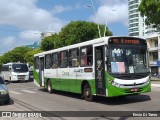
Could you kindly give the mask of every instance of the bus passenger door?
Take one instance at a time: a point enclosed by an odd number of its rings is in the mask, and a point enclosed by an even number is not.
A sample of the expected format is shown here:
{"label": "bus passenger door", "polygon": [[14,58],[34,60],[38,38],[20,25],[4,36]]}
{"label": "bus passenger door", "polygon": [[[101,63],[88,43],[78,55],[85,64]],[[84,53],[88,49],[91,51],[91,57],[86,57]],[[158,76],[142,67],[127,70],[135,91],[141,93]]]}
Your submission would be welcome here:
{"label": "bus passenger door", "polygon": [[40,64],[39,71],[40,85],[41,87],[44,86],[44,57],[40,57]]}
{"label": "bus passenger door", "polygon": [[95,78],[96,90],[96,94],[99,95],[106,95],[106,91],[105,78],[105,63],[104,65],[105,59],[105,53],[104,55],[105,51],[105,47],[103,46],[98,46],[96,47],[95,48]]}

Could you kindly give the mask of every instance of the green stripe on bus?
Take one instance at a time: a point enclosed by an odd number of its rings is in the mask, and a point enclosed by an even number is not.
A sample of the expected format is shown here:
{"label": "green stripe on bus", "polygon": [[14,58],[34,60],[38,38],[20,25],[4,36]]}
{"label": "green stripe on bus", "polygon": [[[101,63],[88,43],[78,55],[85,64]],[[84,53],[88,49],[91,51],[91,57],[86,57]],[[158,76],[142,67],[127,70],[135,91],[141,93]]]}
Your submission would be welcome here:
{"label": "green stripe on bus", "polygon": [[39,73],[38,74],[36,70],[35,69],[33,75],[34,73],[34,79],[40,86],[40,82]]}

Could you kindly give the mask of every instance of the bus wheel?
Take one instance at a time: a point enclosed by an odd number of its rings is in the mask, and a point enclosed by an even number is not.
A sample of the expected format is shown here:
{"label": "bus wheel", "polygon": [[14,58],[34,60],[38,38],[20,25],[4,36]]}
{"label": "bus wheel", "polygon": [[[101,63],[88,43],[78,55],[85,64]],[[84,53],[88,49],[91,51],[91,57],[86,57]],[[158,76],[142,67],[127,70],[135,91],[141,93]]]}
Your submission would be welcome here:
{"label": "bus wheel", "polygon": [[90,101],[94,100],[93,99],[93,97],[90,86],[87,82],[84,86],[83,94],[85,99],[85,100]]}
{"label": "bus wheel", "polygon": [[47,89],[49,93],[50,93],[54,92],[52,90],[52,85],[50,79],[47,83]]}

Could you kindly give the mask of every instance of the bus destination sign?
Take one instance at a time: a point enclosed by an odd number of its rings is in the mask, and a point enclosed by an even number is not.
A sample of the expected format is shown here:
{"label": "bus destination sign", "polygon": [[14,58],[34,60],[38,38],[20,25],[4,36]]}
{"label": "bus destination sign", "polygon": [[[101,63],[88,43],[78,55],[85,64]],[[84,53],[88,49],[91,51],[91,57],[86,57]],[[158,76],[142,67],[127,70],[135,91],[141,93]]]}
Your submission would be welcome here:
{"label": "bus destination sign", "polygon": [[145,40],[141,39],[132,38],[128,37],[129,38],[125,37],[114,37],[116,38],[112,38],[109,40],[109,44],[118,44],[131,45],[145,45],[146,44]]}

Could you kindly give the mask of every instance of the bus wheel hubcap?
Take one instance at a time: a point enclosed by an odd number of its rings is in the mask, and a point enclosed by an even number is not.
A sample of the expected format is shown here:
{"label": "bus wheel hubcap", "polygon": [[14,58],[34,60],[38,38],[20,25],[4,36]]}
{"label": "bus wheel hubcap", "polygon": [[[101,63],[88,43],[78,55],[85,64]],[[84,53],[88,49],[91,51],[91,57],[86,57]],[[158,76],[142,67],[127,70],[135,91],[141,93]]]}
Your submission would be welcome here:
{"label": "bus wheel hubcap", "polygon": [[89,90],[86,90],[86,96],[89,96]]}
{"label": "bus wheel hubcap", "polygon": [[51,87],[50,89],[50,85],[48,85],[48,91],[50,91]]}

